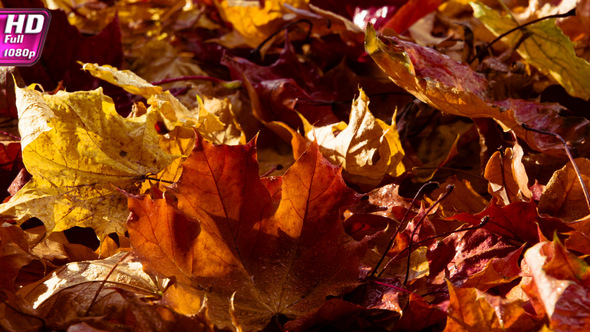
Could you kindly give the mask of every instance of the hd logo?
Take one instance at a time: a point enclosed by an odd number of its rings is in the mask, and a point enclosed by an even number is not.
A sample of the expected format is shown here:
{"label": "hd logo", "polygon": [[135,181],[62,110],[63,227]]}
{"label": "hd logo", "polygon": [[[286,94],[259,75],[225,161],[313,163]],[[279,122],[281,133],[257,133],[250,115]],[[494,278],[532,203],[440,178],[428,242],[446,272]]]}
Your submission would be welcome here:
{"label": "hd logo", "polygon": [[0,40],[0,66],[30,66],[36,63],[40,59],[49,26],[51,16],[49,11],[45,9],[0,9],[0,31],[2,34]]}

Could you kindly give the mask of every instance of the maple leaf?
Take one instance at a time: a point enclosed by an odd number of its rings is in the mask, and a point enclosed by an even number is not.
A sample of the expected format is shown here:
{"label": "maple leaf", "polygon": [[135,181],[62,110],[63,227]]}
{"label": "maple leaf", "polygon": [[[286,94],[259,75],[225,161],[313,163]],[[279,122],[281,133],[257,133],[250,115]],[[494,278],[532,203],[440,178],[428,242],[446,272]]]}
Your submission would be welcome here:
{"label": "maple leaf", "polygon": [[[537,211],[536,204],[532,202],[517,202],[501,207],[493,199],[486,209],[474,215],[463,213],[455,215],[449,218],[469,223],[474,226],[478,225],[484,216],[489,216],[489,221],[485,224],[484,228],[492,232],[514,240],[531,244],[537,243],[542,240],[541,236],[551,236],[555,231],[560,232],[565,232],[573,230],[559,219],[545,216],[540,216]],[[542,232],[540,235],[539,230]]]}
{"label": "maple leaf", "polygon": [[[344,185],[339,169],[323,159],[315,143],[280,179],[259,179],[253,141],[244,146],[215,146],[199,138],[192,155],[183,163],[184,170],[180,180],[166,192],[176,200],[176,209],[164,199],[129,197],[129,208],[132,212],[128,225],[131,243],[142,258],[147,270],[158,275],[175,277],[180,283],[199,290],[204,288],[213,321],[221,328],[238,324],[246,330],[260,329],[266,325],[271,317],[281,314],[291,317],[303,314],[320,305],[328,295],[338,295],[356,285],[359,274],[359,264],[364,252],[364,245],[347,237],[340,219],[339,209],[354,202],[359,196]],[[230,297],[234,313],[235,321],[230,316]]]}
{"label": "maple leaf", "polygon": [[147,98],[151,109],[159,111],[162,115],[168,129],[172,131],[178,126],[193,127],[204,137],[218,144],[243,144],[247,141],[232,109],[232,104],[226,99],[208,98],[204,100],[197,96],[198,110],[190,110],[168,91],[163,92],[161,87],[153,85],[129,70],[121,70],[107,65],[103,66],[87,63],[83,65],[83,69],[90,72],[94,76],[100,78],[129,92]]}
{"label": "maple leaf", "polygon": [[82,69],[89,72],[93,76],[99,78],[122,88],[130,93],[141,96],[147,99],[153,95],[159,94],[163,92],[161,87],[153,85],[137,75],[133,72],[128,70],[118,70],[117,68],[107,65],[98,66],[98,64],[86,63],[81,63]]}
{"label": "maple leaf", "polygon": [[[501,39],[511,47],[519,46],[516,50],[523,59],[534,66],[540,71],[549,75],[565,88],[570,95],[588,100],[590,96],[590,63],[584,59],[577,56],[574,48],[574,44],[555,24],[555,19],[547,19],[518,30]],[[472,2],[471,5],[474,11],[474,16],[478,19],[497,36],[521,25],[508,15],[503,16],[480,2]]]}
{"label": "maple leaf", "polygon": [[406,171],[402,161],[404,153],[396,127],[395,121],[390,125],[374,117],[369,110],[369,99],[361,88],[358,98],[353,102],[348,126],[342,122],[336,124],[320,127],[314,127],[302,117],[305,133],[310,140],[317,140],[323,155],[334,164],[342,165],[347,179],[354,183],[371,187],[378,185],[386,175],[393,177],[399,176]]}
{"label": "maple leaf", "polygon": [[[480,228],[479,229],[455,232],[436,244],[427,254],[430,267],[430,273],[428,280],[430,290],[442,290],[447,288],[445,280],[452,282],[456,286],[461,286],[465,284],[472,285],[482,282],[481,286],[485,288],[487,283],[496,285],[506,283],[515,278],[514,271],[508,267],[504,270],[500,269],[498,260],[506,263],[511,261],[508,257],[518,249],[505,238]],[[494,277],[502,274],[502,279]],[[486,280],[486,276],[493,277]]]}
{"label": "maple leaf", "polygon": [[[256,2],[238,1],[244,6],[237,6],[235,2],[225,0],[214,2],[218,9],[223,20],[232,24],[234,32],[219,39],[220,43],[230,48],[245,44],[253,48],[255,48],[284,25],[289,13],[285,6],[287,4],[297,8],[306,8],[310,0],[288,0]],[[234,36],[235,33],[242,37]]]}
{"label": "maple leaf", "polygon": [[[336,93],[324,85],[319,68],[308,62],[299,62],[298,57],[288,39],[279,58],[269,66],[260,66],[244,58],[224,56],[220,63],[229,68],[232,78],[241,80],[249,95],[253,113],[255,117],[264,123],[274,121],[280,121],[294,128],[301,127],[301,121],[298,112],[312,123],[322,125],[338,122],[330,106],[324,103],[313,103],[308,101],[323,100],[334,100]],[[297,112],[293,110],[297,107]]]}
{"label": "maple leaf", "polygon": [[454,189],[439,205],[440,213],[442,217],[450,217],[459,213],[477,213],[485,209],[489,202],[476,192],[469,181],[464,179],[460,180],[457,176],[454,175],[449,178],[429,195],[434,200],[445,192],[448,186],[452,185]]}
{"label": "maple leaf", "polygon": [[55,329],[61,329],[83,321],[95,327],[111,331],[122,331],[120,324],[127,330],[131,327],[147,331],[166,330],[186,330],[209,331],[208,323],[201,317],[189,318],[181,315],[168,308],[151,303],[150,300],[159,298],[169,280],[156,280],[141,270],[143,266],[127,253],[122,252],[106,259],[69,263],[55,270],[42,279],[19,290],[18,294],[27,309],[37,317],[43,318],[45,323]]}
{"label": "maple leaf", "polygon": [[179,156],[171,155],[159,148],[159,136],[154,128],[158,113],[151,112],[140,117],[124,119],[118,115],[110,98],[102,94],[102,89],[70,93],[61,91],[54,95],[42,94],[34,90],[17,88],[17,105],[19,113],[19,127],[22,137],[21,145],[24,165],[33,178],[8,202],[0,205],[0,213],[5,217],[13,217],[22,222],[33,216],[43,220],[48,233],[64,230],[76,226],[94,228],[101,239],[111,232],[124,233],[127,213],[125,197],[116,190],[115,186],[135,193],[147,174],[156,174]]}
{"label": "maple leaf", "polygon": [[587,135],[589,128],[587,119],[571,117],[567,118],[558,115],[564,108],[557,104],[545,104],[516,99],[493,101],[487,96],[488,82],[482,75],[475,73],[468,65],[461,64],[434,50],[394,37],[382,37],[386,42],[381,41],[373,28],[369,26],[366,33],[365,48],[378,65],[385,71],[394,82],[424,102],[440,110],[451,114],[473,118],[492,118],[502,126],[504,130],[512,130],[532,148],[550,154],[563,156],[562,146],[545,135],[535,133],[531,134],[522,127],[523,123],[533,128],[559,134],[567,140],[573,142],[579,142]]}
{"label": "maple leaf", "polygon": [[207,72],[200,68],[193,58],[193,54],[186,52],[181,52],[174,47],[169,41],[163,40],[151,40],[153,41],[143,42],[139,45],[138,50],[137,59],[130,65],[130,69],[138,75],[151,82],[158,82],[170,78],[201,75],[208,76]]}
{"label": "maple leaf", "polygon": [[540,242],[525,252],[522,270],[531,277],[523,278],[522,285],[523,289],[531,299],[535,308],[540,312],[546,314],[550,321],[550,328],[561,331],[572,330],[584,331],[590,327],[590,303],[589,299],[590,273],[590,268],[585,262],[566,250],[556,237],[553,241]]}
{"label": "maple leaf", "polygon": [[[554,172],[541,197],[539,204],[539,211],[562,219],[565,221],[573,221],[584,218],[590,213],[583,190],[574,168],[569,162],[562,168]],[[589,183],[590,160],[583,158],[576,158],[574,161],[579,168],[581,177],[587,188]]]}
{"label": "maple leaf", "polygon": [[488,186],[488,192],[506,205],[516,201],[529,199],[532,197],[532,193],[528,187],[528,177],[522,161],[524,154],[522,147],[516,142],[513,148],[507,148],[503,153],[496,151],[489,159],[485,169],[484,177],[489,181]]}
{"label": "maple leaf", "polygon": [[452,283],[447,282],[449,288],[450,302],[448,310],[448,315],[447,324],[444,331],[474,331],[478,330],[487,331],[515,331],[534,330],[539,328],[542,323],[541,319],[530,314],[525,311],[523,301],[517,300],[511,301],[485,293],[474,288],[461,288],[455,287]]}

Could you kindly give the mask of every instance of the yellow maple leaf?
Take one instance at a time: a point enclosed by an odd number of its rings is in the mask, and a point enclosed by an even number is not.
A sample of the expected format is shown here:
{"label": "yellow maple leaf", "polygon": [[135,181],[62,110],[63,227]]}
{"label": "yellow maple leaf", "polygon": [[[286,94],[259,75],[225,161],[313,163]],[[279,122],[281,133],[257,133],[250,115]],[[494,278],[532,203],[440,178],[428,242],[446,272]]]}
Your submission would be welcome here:
{"label": "yellow maple leaf", "polygon": [[122,88],[128,92],[137,95],[147,98],[153,95],[162,93],[162,88],[158,86],[153,85],[129,70],[118,70],[117,68],[107,65],[98,66],[98,64],[86,63],[82,63],[78,62],[82,65],[83,70],[87,71],[92,75]]}
{"label": "yellow maple leaf", "polygon": [[223,20],[232,24],[234,31],[240,35],[243,39],[231,34],[222,37],[220,41],[227,47],[234,47],[239,45],[239,43],[244,43],[250,47],[255,48],[284,25],[289,15],[295,17],[296,15],[290,12],[284,5],[287,4],[296,8],[307,8],[309,0],[295,0],[265,1],[261,8],[259,1],[227,0],[221,1],[214,1]]}
{"label": "yellow maple leaf", "polygon": [[204,101],[197,95],[198,108],[190,110],[168,91],[162,92],[162,88],[152,85],[131,71],[118,69],[107,65],[102,67],[96,64],[85,63],[82,68],[92,75],[122,88],[131,93],[139,95],[147,99],[151,111],[158,111],[162,116],[166,127],[171,131],[178,126],[194,128],[205,138],[217,144],[246,144],[246,138],[240,126],[232,109],[232,105],[227,99],[207,98]]}
{"label": "yellow maple leaf", "polygon": [[[577,56],[574,49],[574,45],[569,38],[555,24],[555,19],[547,19],[511,33],[502,39],[511,47],[518,46],[517,51],[520,56],[529,63],[534,66],[541,72],[547,74],[560,84],[571,96],[582,98],[586,100],[590,99],[590,63],[584,59]],[[508,16],[502,16],[494,10],[481,3],[474,2],[470,3],[474,11],[474,16],[480,20],[483,24],[497,36],[519,26],[518,22]]]}
{"label": "yellow maple leaf", "polygon": [[168,154],[158,146],[160,138],[155,129],[158,114],[152,111],[139,117],[125,118],[118,115],[111,98],[103,94],[101,88],[93,91],[82,91],[71,93],[60,91],[56,95],[43,94],[35,90],[16,88],[17,105],[19,116],[19,128],[22,138],[22,154],[25,167],[33,177],[9,202],[0,205],[0,215],[17,219],[20,223],[32,217],[38,217],[45,225],[48,233],[60,231],[76,226],[93,228],[101,239],[110,233],[124,233],[127,216],[126,200],[115,187],[136,193],[147,175],[158,173],[179,156]]}
{"label": "yellow maple leaf", "polygon": [[343,122],[321,127],[314,127],[302,117],[307,138],[311,140],[317,140],[323,155],[332,162],[343,167],[346,173],[346,178],[355,183],[372,187],[378,185],[387,174],[394,177],[404,174],[405,168],[402,162],[404,153],[395,124],[389,125],[373,116],[368,108],[369,99],[361,88],[360,95],[353,103],[348,126]]}

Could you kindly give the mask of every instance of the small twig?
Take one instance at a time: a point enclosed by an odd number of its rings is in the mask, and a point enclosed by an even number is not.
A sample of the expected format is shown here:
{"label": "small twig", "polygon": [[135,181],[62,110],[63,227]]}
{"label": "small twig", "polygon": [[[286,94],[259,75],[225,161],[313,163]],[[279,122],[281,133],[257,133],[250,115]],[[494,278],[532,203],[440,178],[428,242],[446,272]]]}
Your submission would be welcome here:
{"label": "small twig", "polygon": [[[484,216],[478,225],[461,229],[456,230],[444,233],[433,236],[421,241],[416,243],[416,245],[419,245],[427,242],[434,239],[441,237],[447,236],[455,233],[478,229],[483,227],[489,222],[490,218],[489,216]],[[403,251],[399,253],[401,254]]]}
{"label": "small twig", "polygon": [[559,139],[562,143],[565,149],[567,155],[574,168],[576,174],[579,181],[584,194],[587,205],[590,211],[590,195],[586,186],[582,178],[581,173],[577,165],[574,160],[573,156],[566,141],[558,134],[533,128],[523,123],[521,126],[526,130],[528,130],[542,134],[549,135],[553,136]]}
{"label": "small twig", "polygon": [[509,204],[511,204],[512,203],[508,193],[508,191],[505,177],[504,170],[505,165],[504,164],[504,159],[505,155],[502,147],[498,150],[500,154],[500,158],[499,158],[501,170],[502,185],[506,194],[506,198],[507,198]]}
{"label": "small twig", "polygon": [[562,18],[572,16],[574,16],[576,12],[576,7],[566,13],[560,14],[549,15],[544,17],[542,17],[518,26],[500,35],[482,49],[477,52],[468,62],[470,64],[476,59],[480,58],[491,46],[503,38],[512,33],[516,31],[524,28],[528,26],[539,22],[547,19],[556,18]]}
{"label": "small twig", "polygon": [[[489,221],[490,220],[489,216],[484,216],[481,220],[480,224],[479,225],[470,227],[452,231],[436,235],[416,243],[417,246],[437,238],[447,236],[456,233],[465,231],[474,230],[484,227]],[[394,257],[385,265],[384,270],[388,268],[391,262],[392,262],[398,257],[405,252],[409,248],[405,248],[405,249],[401,251]]]}
{"label": "small twig", "polygon": [[149,180],[154,181],[161,182],[169,184],[173,184],[175,183],[174,181],[170,181],[156,178],[155,177],[145,176],[144,178],[145,180]]}
{"label": "small twig", "polygon": [[381,285],[389,287],[399,291],[404,292],[409,294],[413,294],[412,292],[403,288],[399,287],[386,283],[375,280],[369,280],[372,282]]}
{"label": "small twig", "polygon": [[[395,238],[400,231],[406,219],[409,212],[420,195],[425,189],[427,187],[433,185],[439,186],[438,182],[430,181],[421,186],[411,202],[409,207],[406,211],[395,232],[391,238],[379,261],[372,270],[369,276],[372,277],[374,276],[377,270],[385,258],[387,254],[392,247],[395,241]],[[380,276],[383,271],[378,275]]]}
{"label": "small twig", "polygon": [[[251,51],[251,54],[260,54],[260,50],[261,50],[263,46],[284,30],[296,25],[300,23],[304,23],[308,25],[309,27],[306,37],[306,42],[310,38],[313,27],[313,23],[310,20],[306,19],[298,19],[300,20],[293,21],[286,24],[278,30],[273,33],[260,43],[255,49]],[[328,21],[330,25],[330,21],[328,20]]]}
{"label": "small twig", "polygon": [[405,280],[404,280],[403,284],[406,285],[408,280],[410,268],[413,238],[428,214],[439,204],[447,197],[449,196],[454,189],[454,184],[450,184],[446,186],[446,191],[426,210],[424,214],[418,222],[413,230],[409,240],[408,253],[406,272]]}
{"label": "small twig", "polygon": [[17,141],[20,141],[21,139],[20,137],[16,136],[5,131],[0,131],[0,135],[3,135],[11,138]]}

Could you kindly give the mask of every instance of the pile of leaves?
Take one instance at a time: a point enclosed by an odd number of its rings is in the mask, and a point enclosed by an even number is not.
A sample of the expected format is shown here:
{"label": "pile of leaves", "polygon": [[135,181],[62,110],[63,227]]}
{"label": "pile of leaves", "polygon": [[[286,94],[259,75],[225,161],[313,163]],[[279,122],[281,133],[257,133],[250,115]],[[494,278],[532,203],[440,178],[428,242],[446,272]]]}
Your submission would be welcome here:
{"label": "pile of leaves", "polygon": [[590,326],[590,159],[588,108],[590,93],[590,1],[522,1],[406,0],[368,1],[294,0],[270,1],[225,0],[3,1],[3,7],[46,7],[52,11],[51,25],[41,61],[30,68],[2,68],[0,75],[0,221],[0,325],[2,330],[141,331],[241,331],[422,330],[469,331],[588,330]]}

